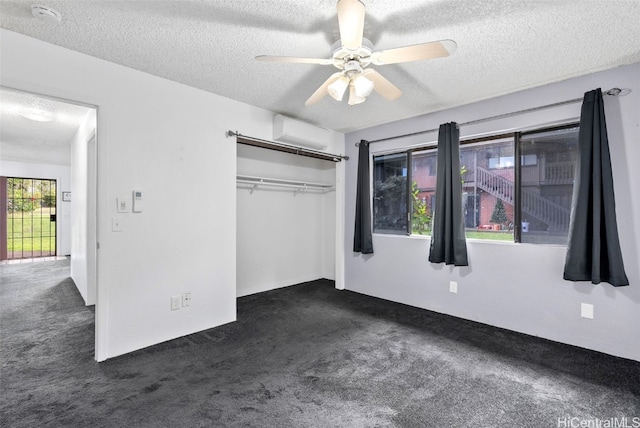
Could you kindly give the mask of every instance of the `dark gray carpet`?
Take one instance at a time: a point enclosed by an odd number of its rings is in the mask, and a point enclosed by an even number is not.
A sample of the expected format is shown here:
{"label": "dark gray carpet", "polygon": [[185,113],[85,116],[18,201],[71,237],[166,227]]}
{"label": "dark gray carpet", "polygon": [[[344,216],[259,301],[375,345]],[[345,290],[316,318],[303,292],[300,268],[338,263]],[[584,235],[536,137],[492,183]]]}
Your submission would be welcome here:
{"label": "dark gray carpet", "polygon": [[68,261],[1,266],[0,419],[1,427],[465,427],[559,427],[559,421],[617,420],[640,424],[640,363],[634,362],[348,292],[335,290],[331,281],[318,281],[238,299],[238,322],[182,338],[98,364],[94,360],[94,311],[85,307],[68,275]]}

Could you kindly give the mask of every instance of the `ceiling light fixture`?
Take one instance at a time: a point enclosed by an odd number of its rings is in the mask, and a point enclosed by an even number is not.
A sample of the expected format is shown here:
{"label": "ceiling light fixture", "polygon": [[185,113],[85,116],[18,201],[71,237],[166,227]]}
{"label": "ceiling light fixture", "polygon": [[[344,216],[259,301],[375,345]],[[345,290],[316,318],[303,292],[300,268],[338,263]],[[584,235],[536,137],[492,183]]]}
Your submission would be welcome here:
{"label": "ceiling light fixture", "polygon": [[347,60],[344,65],[344,70],[341,76],[340,76],[327,86],[327,91],[331,97],[338,101],[342,101],[347,88],[349,88],[349,99],[348,104],[352,106],[364,102],[371,93],[374,88],[374,82],[369,79],[364,75],[362,67],[359,60]]}
{"label": "ceiling light fixture", "polygon": [[53,121],[54,117],[53,113],[45,110],[30,108],[32,109],[27,109],[20,113],[21,116],[30,120],[40,122],[49,122]]}
{"label": "ceiling light fixture", "polygon": [[356,84],[352,83],[348,86],[350,86],[350,94],[349,98],[348,103],[351,106],[362,103],[367,99],[363,96],[359,96],[357,93]]}
{"label": "ceiling light fixture", "polygon": [[352,82],[355,90],[355,92],[358,97],[365,98],[370,95],[374,88],[374,83],[370,80],[365,77],[362,73],[361,73],[352,78]]}
{"label": "ceiling light fixture", "polygon": [[441,40],[379,51],[374,51],[371,41],[364,37],[365,7],[363,0],[337,0],[337,13],[340,36],[340,40],[333,44],[331,58],[315,58],[263,55],[256,56],[256,60],[266,62],[294,63],[328,65],[332,65],[342,71],[333,74],[306,100],[305,105],[310,106],[318,102],[328,93],[336,100],[341,101],[346,90],[346,82],[353,88],[350,92],[350,105],[361,103],[374,90],[390,101],[398,99],[402,94],[401,90],[375,70],[367,67],[371,65],[383,65],[446,57],[452,54],[458,46],[453,40]]}
{"label": "ceiling light fixture", "polygon": [[347,88],[350,84],[350,79],[344,74],[328,86],[327,91],[331,97],[337,101],[341,101]]}

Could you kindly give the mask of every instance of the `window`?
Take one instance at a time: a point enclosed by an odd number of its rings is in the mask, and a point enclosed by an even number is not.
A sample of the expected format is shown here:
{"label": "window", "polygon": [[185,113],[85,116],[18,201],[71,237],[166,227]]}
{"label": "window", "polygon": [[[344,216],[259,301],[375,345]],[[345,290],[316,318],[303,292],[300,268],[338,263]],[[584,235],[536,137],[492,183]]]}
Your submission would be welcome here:
{"label": "window", "polygon": [[529,154],[521,155],[521,165],[524,166],[536,165],[537,163],[537,156],[534,152],[533,154]]}
{"label": "window", "polygon": [[488,164],[484,166],[490,169],[495,169],[514,168],[514,146],[511,142],[511,144],[506,144],[490,145],[490,148],[488,148],[486,154],[489,158]]}
{"label": "window", "polygon": [[515,148],[513,136],[472,143],[461,145],[461,168],[464,173],[462,179],[463,183],[463,205],[465,222],[466,236],[471,238],[514,241],[515,172],[514,159]]}
{"label": "window", "polygon": [[521,167],[520,206],[522,232],[520,238],[520,242],[559,244],[567,244],[575,170],[577,158],[578,126],[567,129],[529,133],[520,138],[520,149],[521,157],[525,159],[529,156],[535,156],[538,162],[534,164],[523,162]]}
{"label": "window", "polygon": [[430,235],[432,214],[435,204],[436,166],[437,168],[437,153],[436,149],[431,149],[413,152],[411,157],[412,163],[412,177],[411,196],[410,200],[411,204],[411,232],[417,234]]}
{"label": "window", "polygon": [[407,153],[378,156],[374,158],[374,192],[373,200],[374,222],[374,232],[381,233],[406,233],[408,224],[407,207],[407,171],[408,157]]}
{"label": "window", "polygon": [[[567,239],[577,153],[578,126],[573,124],[565,126],[512,134],[506,134],[461,142],[460,156],[461,162],[462,200],[467,238],[498,240],[545,244],[566,244]],[[431,231],[431,216],[435,202],[437,151],[431,147],[374,157],[374,232],[383,233],[428,235]],[[516,165],[514,159],[521,160]]]}

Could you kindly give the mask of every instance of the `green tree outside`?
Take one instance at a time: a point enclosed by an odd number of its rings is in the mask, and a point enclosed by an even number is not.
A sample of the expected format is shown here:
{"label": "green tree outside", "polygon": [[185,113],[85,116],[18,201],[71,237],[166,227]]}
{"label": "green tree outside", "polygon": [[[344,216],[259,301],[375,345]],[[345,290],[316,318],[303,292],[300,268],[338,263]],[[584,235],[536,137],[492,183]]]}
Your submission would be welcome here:
{"label": "green tree outside", "polygon": [[420,191],[415,180],[412,184],[411,197],[412,195],[412,233],[417,234],[431,234],[431,215],[430,211],[423,200],[419,198]]}
{"label": "green tree outside", "polygon": [[494,207],[490,221],[497,224],[502,224],[507,223],[508,219],[504,205],[501,199],[498,199]]}

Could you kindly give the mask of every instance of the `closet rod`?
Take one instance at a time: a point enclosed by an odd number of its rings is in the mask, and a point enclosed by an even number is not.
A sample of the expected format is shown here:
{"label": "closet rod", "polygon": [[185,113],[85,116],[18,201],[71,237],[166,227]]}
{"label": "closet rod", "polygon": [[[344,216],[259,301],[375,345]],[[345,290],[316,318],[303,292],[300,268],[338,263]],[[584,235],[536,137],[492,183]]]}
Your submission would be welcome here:
{"label": "closet rod", "polygon": [[333,187],[333,185],[329,184],[313,182],[309,182],[298,180],[288,180],[284,179],[263,177],[244,175],[237,175],[235,179],[239,180],[256,181],[262,183],[276,183],[289,184],[311,186],[316,187],[320,187],[324,188]]}
{"label": "closet rod", "polygon": [[301,185],[290,185],[282,183],[270,183],[266,182],[262,183],[245,180],[237,180],[237,184],[246,184],[250,186],[251,191],[255,190],[258,186],[269,186],[290,188],[294,188],[297,192],[310,190],[313,191],[319,191],[325,193],[335,189],[331,188],[324,188],[316,187]]}
{"label": "closet rod", "polygon": [[279,151],[298,155],[336,162],[340,162],[342,160],[348,160],[350,156],[332,154],[309,149],[302,148],[288,144],[275,142],[242,135],[242,134],[230,130],[225,133],[225,137],[230,137],[235,136],[237,143]]}
{"label": "closet rod", "polygon": [[[500,119],[517,115],[570,104],[581,102],[584,98],[578,98],[559,102],[521,110],[479,119],[474,120],[458,124],[460,126],[476,124],[498,119]],[[405,134],[368,141],[369,144],[418,135],[434,132],[439,130],[439,128],[431,129]],[[613,88],[603,92],[603,95],[615,96],[622,95],[626,95],[632,90],[628,89]],[[358,141],[354,145],[359,146]]]}
{"label": "closet rod", "polygon": [[245,176],[237,175],[236,182],[240,184],[245,184],[252,185],[252,191],[257,187],[262,185],[292,188],[298,189],[298,191],[312,190],[326,192],[336,189],[333,185],[321,183],[317,183],[298,181],[270,178],[266,178],[250,176]]}

